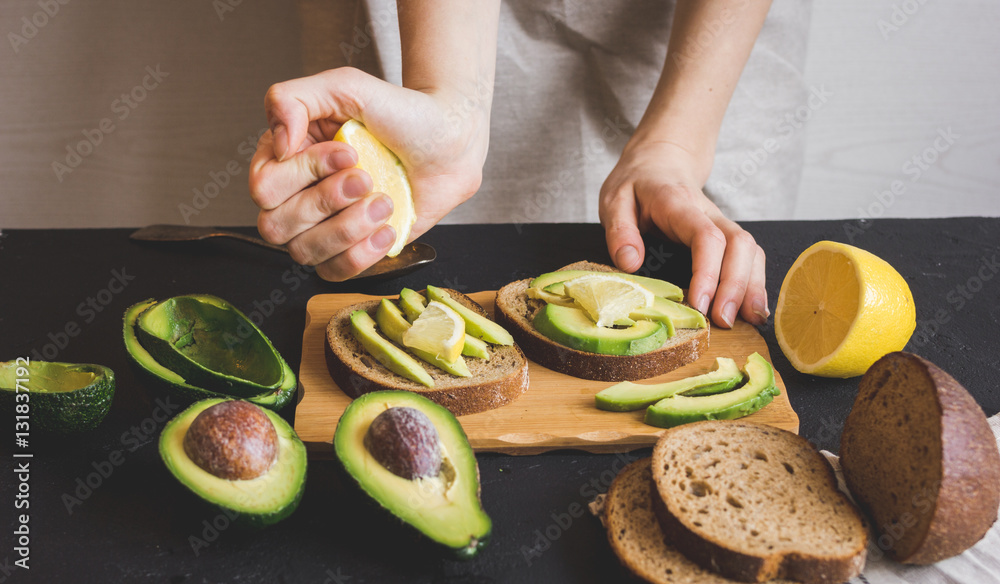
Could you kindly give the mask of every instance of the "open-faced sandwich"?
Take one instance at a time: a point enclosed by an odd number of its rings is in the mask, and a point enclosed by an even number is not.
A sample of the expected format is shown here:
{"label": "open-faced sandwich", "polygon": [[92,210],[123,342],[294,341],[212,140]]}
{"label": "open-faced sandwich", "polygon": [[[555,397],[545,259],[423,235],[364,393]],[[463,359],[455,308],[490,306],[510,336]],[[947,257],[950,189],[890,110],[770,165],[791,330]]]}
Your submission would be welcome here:
{"label": "open-faced sandwich", "polygon": [[666,373],[696,360],[708,346],[710,327],[704,315],[684,303],[682,289],[666,281],[623,273],[609,266],[588,262],[578,262],[538,277],[513,282],[499,289],[496,300],[496,320],[509,331],[530,359],[550,369],[576,377],[604,381],[619,381],[643,379]]}
{"label": "open-faced sandwich", "polygon": [[396,301],[385,299],[367,301],[340,309],[330,319],[326,333],[326,360],[331,377],[343,391],[352,397],[380,390],[405,390],[415,392],[447,408],[456,415],[476,413],[503,406],[520,396],[528,387],[528,365],[524,355],[506,330],[488,317],[487,312],[471,298],[454,290],[428,286],[425,294],[405,288]]}

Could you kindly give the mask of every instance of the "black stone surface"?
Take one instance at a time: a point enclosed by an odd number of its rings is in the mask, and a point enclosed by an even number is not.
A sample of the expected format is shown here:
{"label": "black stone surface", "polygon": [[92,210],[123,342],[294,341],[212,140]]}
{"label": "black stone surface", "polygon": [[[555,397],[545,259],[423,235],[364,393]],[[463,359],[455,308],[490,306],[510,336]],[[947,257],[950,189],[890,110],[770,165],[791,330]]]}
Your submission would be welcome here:
{"label": "black stone surface", "polygon": [[[489,289],[581,259],[609,262],[601,228],[595,224],[440,226],[422,238],[440,251],[437,262],[403,278],[387,282],[328,284],[276,253],[227,240],[168,246],[130,242],[127,230],[4,230],[0,238],[0,361],[20,356],[109,365],[116,373],[118,387],[111,413],[96,432],[48,441],[33,435],[27,452],[31,452],[29,509],[17,509],[13,418],[0,422],[0,582],[290,582],[342,583],[383,582],[617,582],[630,580],[609,549],[599,522],[583,511],[592,497],[606,488],[623,464],[647,452],[601,456],[569,450],[527,457],[479,454],[483,504],[494,520],[494,538],[478,558],[462,563],[428,546],[357,498],[332,461],[311,461],[303,504],[292,517],[263,531],[245,532],[229,527],[227,518],[186,492],[166,471],[157,454],[157,438],[172,404],[157,402],[128,363],[120,335],[124,308],[140,300],[196,292],[215,293],[262,320],[261,327],[297,370],[307,300],[314,294],[335,292],[396,293],[403,285],[419,288],[430,282],[465,291]],[[942,366],[968,388],[989,416],[1000,410],[1000,276],[1000,218],[745,223],[766,251],[770,305],[773,310],[782,279],[798,253],[821,238],[851,242],[887,260],[905,276],[917,303],[918,330],[907,348]],[[858,380],[818,379],[795,372],[783,356],[769,325],[761,329],[802,423],[800,433],[820,447],[836,451],[842,422],[850,408]],[[690,253],[673,243],[650,239],[645,270],[685,286],[690,276]],[[30,513],[30,571],[14,567],[18,514]]]}

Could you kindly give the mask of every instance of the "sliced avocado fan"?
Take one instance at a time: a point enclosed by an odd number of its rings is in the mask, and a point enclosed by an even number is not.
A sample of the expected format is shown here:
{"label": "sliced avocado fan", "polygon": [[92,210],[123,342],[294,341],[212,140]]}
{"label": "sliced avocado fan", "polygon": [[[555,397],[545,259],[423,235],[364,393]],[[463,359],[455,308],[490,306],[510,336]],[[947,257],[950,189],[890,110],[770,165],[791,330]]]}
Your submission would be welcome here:
{"label": "sliced avocado fan", "polygon": [[39,361],[24,359],[0,363],[0,411],[7,413],[12,425],[19,406],[30,412],[30,428],[56,433],[67,433],[93,429],[101,422],[111,408],[115,387],[115,378],[112,370],[102,365]]}

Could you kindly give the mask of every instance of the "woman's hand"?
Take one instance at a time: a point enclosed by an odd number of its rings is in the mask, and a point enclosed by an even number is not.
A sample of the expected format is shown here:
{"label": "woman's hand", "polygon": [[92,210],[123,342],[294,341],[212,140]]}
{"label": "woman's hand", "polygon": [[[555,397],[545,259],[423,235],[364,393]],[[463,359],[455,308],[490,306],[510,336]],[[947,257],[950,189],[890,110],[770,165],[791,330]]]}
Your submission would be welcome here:
{"label": "woman's hand", "polygon": [[332,140],[338,128],[349,119],[357,119],[401,159],[410,179],[417,217],[409,238],[414,240],[479,189],[487,149],[491,85],[480,92],[438,88],[419,91],[398,87],[352,68],[342,68],[273,85],[267,93],[265,107],[271,129],[262,136],[251,164],[249,182],[252,199],[261,208],[257,226],[263,238],[275,244],[286,244],[295,262],[315,266],[321,278],[338,281],[352,277],[385,256],[396,236],[392,227],[384,224],[392,213],[392,202],[386,195],[372,192],[372,180],[365,171],[354,168],[358,156],[350,146]]}
{"label": "woman's hand", "polygon": [[632,273],[641,266],[645,251],[641,234],[655,227],[668,237],[691,248],[693,273],[687,299],[696,309],[711,316],[716,324],[731,328],[738,311],[748,322],[764,324],[769,316],[765,286],[765,255],[751,235],[734,222],[726,218],[701,190],[711,169],[711,156],[696,156],[676,144],[642,139],[637,135],[626,147],[620,160],[603,185],[600,195],[600,218],[605,229],[609,252],[619,268]]}

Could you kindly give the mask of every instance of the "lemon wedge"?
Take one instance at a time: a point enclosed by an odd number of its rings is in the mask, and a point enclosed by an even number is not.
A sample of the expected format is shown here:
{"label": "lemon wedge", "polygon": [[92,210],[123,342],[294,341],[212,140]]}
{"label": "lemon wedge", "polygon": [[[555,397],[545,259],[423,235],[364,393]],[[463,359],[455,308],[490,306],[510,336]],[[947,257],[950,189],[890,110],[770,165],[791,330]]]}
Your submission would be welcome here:
{"label": "lemon wedge", "polygon": [[575,278],[564,282],[565,291],[580,307],[584,309],[597,326],[610,327],[616,322],[626,318],[635,310],[652,306],[654,299],[654,294],[640,284],[617,275],[603,274],[593,274]]}
{"label": "lemon wedge", "polygon": [[403,335],[402,339],[403,345],[410,348],[428,352],[449,363],[455,362],[461,354],[465,343],[465,321],[456,311],[440,302],[431,301],[420,315],[415,319],[410,327]]}
{"label": "lemon wedge", "polygon": [[359,157],[356,167],[366,171],[371,176],[373,183],[373,192],[386,194],[393,201],[393,211],[387,223],[394,228],[397,237],[386,255],[393,257],[398,255],[407,242],[416,217],[411,188],[407,174],[399,158],[373,135],[362,123],[355,120],[347,120],[336,133],[334,140],[350,144],[356,151]]}
{"label": "lemon wedge", "polygon": [[800,372],[827,377],[851,377],[864,374],[873,363],[887,353],[902,350],[915,330],[915,306],[911,292],[905,280],[890,264],[867,251],[845,244],[821,240],[802,252],[790,268],[781,286],[775,313],[775,333],[780,347],[793,366]]}

